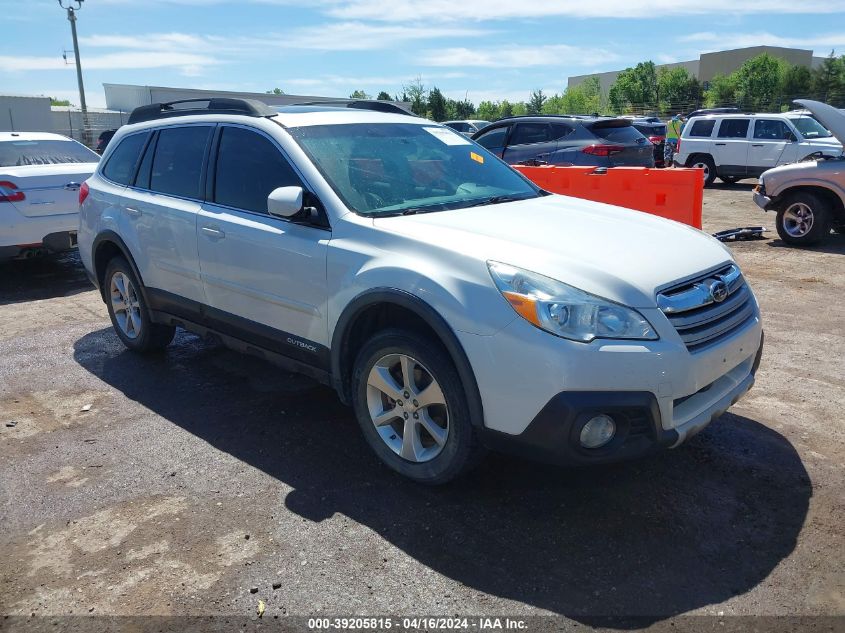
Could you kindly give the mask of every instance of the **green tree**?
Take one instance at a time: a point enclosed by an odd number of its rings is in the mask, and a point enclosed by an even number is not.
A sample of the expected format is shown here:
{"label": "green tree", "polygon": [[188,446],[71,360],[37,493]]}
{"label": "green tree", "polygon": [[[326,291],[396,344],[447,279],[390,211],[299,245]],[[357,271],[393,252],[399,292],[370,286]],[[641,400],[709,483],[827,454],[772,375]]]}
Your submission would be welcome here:
{"label": "green tree", "polygon": [[490,101],[481,101],[477,107],[476,114],[479,119],[490,121],[493,121],[500,118],[501,107],[499,103],[494,103]]}
{"label": "green tree", "polygon": [[428,114],[434,121],[441,122],[447,120],[448,115],[447,106],[447,101],[440,90],[436,87],[433,87],[428,95]]}
{"label": "green tree", "polygon": [[357,99],[368,100],[372,98],[369,94],[362,90],[355,90],[350,94],[349,99]]}
{"label": "green tree", "polygon": [[[514,105],[507,100],[503,100],[499,105],[499,118],[506,118],[514,116],[517,114]],[[523,110],[522,114],[524,114],[524,106]]]}
{"label": "green tree", "polygon": [[836,58],[834,50],[830,54],[821,65],[812,72],[812,89],[814,97],[819,100],[841,107],[845,101],[845,56]]}
{"label": "green tree", "polygon": [[284,91],[277,87],[266,91],[266,94],[283,95],[285,94]]}
{"label": "green tree", "polygon": [[[522,102],[518,102],[511,105],[511,114],[507,116],[523,116],[528,114],[528,108],[526,103]],[[506,116],[503,109],[503,117]]]}
{"label": "green tree", "polygon": [[526,103],[527,114],[534,115],[539,114],[543,112],[543,107],[547,99],[542,90],[540,89],[532,92],[528,102]]}
{"label": "green tree", "polygon": [[455,114],[455,118],[460,119],[469,119],[474,117],[476,112],[475,106],[470,101],[465,99],[465,100],[454,102]]}
{"label": "green tree", "polygon": [[737,98],[742,107],[754,111],[764,111],[779,110],[782,98],[781,89],[783,77],[788,64],[782,59],[764,53],[747,60],[736,72]]}
{"label": "green tree", "polygon": [[639,112],[656,109],[658,105],[658,97],[659,91],[657,74],[655,65],[651,60],[637,64],[635,68],[628,68],[620,72],[609,92],[608,98],[610,108],[618,113]]}
{"label": "green tree", "polygon": [[419,76],[411,82],[403,87],[403,97],[402,101],[406,101],[410,102],[412,111],[419,116],[426,116],[427,112],[427,104],[425,88]]}
{"label": "green tree", "polygon": [[705,106],[710,107],[732,106],[737,104],[737,83],[735,74],[728,75],[720,74],[716,74],[709,83],[709,86],[705,93]]}
{"label": "green tree", "polygon": [[657,110],[661,113],[677,113],[695,109],[700,102],[701,96],[701,87],[697,79],[693,76],[683,67],[677,67],[671,68],[663,67],[658,70],[657,79],[657,92],[659,99]]}
{"label": "green tree", "polygon": [[387,92],[383,91],[382,91],[378,93],[377,100],[383,100],[388,101],[392,100],[392,97]]}
{"label": "green tree", "polygon": [[69,100],[59,100],[55,98],[51,97],[50,99],[51,103],[51,106],[70,106],[72,105]]}
{"label": "green tree", "polygon": [[788,102],[796,98],[806,98],[811,96],[813,88],[813,76],[809,68],[799,65],[791,65],[786,69],[782,78],[781,91],[784,102]]}

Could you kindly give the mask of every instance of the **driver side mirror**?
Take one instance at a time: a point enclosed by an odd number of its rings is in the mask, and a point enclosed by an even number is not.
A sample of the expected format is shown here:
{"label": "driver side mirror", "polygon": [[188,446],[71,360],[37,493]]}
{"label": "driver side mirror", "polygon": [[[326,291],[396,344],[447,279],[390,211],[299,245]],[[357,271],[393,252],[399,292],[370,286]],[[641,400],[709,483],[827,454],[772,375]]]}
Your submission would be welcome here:
{"label": "driver side mirror", "polygon": [[270,193],[268,197],[268,214],[284,218],[289,218],[295,215],[301,211],[303,207],[303,191],[302,187],[296,186],[278,187]]}

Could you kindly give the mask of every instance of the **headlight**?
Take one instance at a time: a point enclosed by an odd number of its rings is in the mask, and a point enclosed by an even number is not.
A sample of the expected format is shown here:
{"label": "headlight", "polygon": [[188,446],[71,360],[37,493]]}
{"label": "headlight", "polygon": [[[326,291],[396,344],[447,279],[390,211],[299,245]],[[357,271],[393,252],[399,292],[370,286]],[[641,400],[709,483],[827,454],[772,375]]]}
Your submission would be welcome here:
{"label": "headlight", "polygon": [[596,338],[627,339],[643,339],[654,340],[658,338],[651,324],[637,311],[590,294],[550,278],[502,263],[490,261],[488,265],[493,281],[504,297],[518,314],[536,326],[553,334],[576,341],[589,342]]}

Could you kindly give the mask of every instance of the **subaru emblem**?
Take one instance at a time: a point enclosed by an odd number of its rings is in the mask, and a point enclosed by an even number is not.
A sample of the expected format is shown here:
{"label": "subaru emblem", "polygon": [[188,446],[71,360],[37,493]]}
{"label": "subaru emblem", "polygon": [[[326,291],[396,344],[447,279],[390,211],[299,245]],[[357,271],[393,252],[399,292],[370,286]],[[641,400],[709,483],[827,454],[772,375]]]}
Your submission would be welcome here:
{"label": "subaru emblem", "polygon": [[714,281],[710,286],[710,294],[714,302],[719,303],[723,302],[728,296],[728,289],[726,284],[722,281]]}

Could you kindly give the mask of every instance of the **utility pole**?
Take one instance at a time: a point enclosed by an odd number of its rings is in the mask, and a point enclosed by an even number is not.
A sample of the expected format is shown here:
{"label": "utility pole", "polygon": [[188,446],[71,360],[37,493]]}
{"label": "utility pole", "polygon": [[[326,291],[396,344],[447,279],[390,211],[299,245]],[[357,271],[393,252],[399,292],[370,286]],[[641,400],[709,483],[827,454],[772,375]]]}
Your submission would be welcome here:
{"label": "utility pole", "polygon": [[90,130],[81,66],[76,27],[76,12],[81,10],[82,4],[85,0],[58,0],[59,6],[67,11],[67,18],[71,25],[72,36],[76,67],[78,85],[83,123],[83,141],[86,145],[90,145]]}

